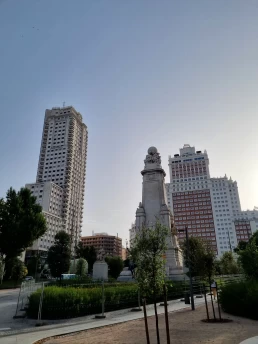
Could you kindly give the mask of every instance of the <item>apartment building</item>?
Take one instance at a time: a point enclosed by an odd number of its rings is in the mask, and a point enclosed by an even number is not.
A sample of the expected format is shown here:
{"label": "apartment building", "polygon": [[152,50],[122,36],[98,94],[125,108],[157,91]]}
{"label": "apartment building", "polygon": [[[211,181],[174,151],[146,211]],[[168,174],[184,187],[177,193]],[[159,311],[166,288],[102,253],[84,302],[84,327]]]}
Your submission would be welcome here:
{"label": "apartment building", "polygon": [[[175,154],[173,157],[169,156],[169,163],[170,183],[166,184],[168,205],[174,216],[175,225],[177,229],[184,229],[187,225],[189,235],[198,236],[203,238],[209,241],[218,255],[220,255],[235,248],[240,240],[248,240],[248,235],[258,229],[258,211],[254,209],[253,211],[242,211],[240,201],[237,182],[226,176],[218,178],[210,178],[208,151],[197,151],[189,145],[185,145],[180,150],[180,154]],[[179,233],[178,236],[181,241],[184,237],[185,233]],[[244,226],[243,220],[247,221]]]}
{"label": "apartment building", "polygon": [[61,108],[56,106],[50,110],[46,110],[45,115],[37,174],[36,183],[25,184],[37,198],[38,203],[42,205],[43,210],[47,220],[48,230],[44,237],[37,240],[29,250],[47,250],[53,242],[53,238],[56,232],[62,229],[71,235],[72,243],[71,247],[72,251],[79,241],[81,234],[81,230],[83,214],[87,152],[88,134],[87,127],[83,122],[82,115],[71,106]]}
{"label": "apartment building", "polygon": [[81,237],[81,241],[84,247],[88,246],[92,246],[96,249],[97,253],[100,249],[104,250],[106,255],[109,256],[118,256],[122,258],[122,239],[117,236],[113,236],[109,235],[106,233],[95,233],[91,236],[85,236]]}

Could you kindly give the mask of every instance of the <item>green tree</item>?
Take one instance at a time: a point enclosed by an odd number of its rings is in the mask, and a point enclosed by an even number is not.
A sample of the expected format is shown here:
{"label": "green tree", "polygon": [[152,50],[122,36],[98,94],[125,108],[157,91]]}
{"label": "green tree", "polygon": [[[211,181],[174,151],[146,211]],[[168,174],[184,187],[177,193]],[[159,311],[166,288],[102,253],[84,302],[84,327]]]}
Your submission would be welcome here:
{"label": "green tree", "polygon": [[24,263],[22,262],[17,258],[16,258],[14,263],[12,267],[11,278],[14,280],[16,285],[17,285],[18,280],[22,279],[23,278],[27,275],[28,271]]}
{"label": "green tree", "polygon": [[17,192],[11,188],[7,192],[6,199],[0,199],[0,256],[5,257],[5,261],[18,256],[29,246],[32,245],[33,241],[44,235],[47,229],[46,221],[42,212],[42,207],[36,203],[36,197],[32,196],[31,191],[25,188],[21,188],[19,192]]}
{"label": "green tree", "polygon": [[96,261],[97,257],[97,253],[95,247],[91,246],[89,246],[83,247],[82,241],[81,243],[80,241],[75,250],[77,259],[78,258],[83,258],[87,261],[88,265],[88,271],[91,272],[92,272],[94,262]]}
{"label": "green tree", "polygon": [[128,258],[124,260],[123,263],[124,263],[124,267],[129,267],[130,263],[130,259]]}
{"label": "green tree", "polygon": [[217,275],[221,275],[222,273],[221,265],[220,264],[220,260],[216,259],[214,263],[215,270],[215,274]]}
{"label": "green tree", "polygon": [[258,231],[256,231],[251,237],[249,241],[249,242],[253,242],[254,241],[256,246],[258,247]]}
{"label": "green tree", "polygon": [[32,257],[31,257],[27,263],[28,274],[31,276],[35,276],[37,274],[35,273],[40,273],[42,269],[42,265],[40,257],[40,255],[38,254]]}
{"label": "green tree", "polygon": [[79,277],[83,277],[86,276],[87,270],[87,265],[88,265],[86,260],[83,258],[79,258],[76,264],[76,275],[81,276]]}
{"label": "green tree", "polygon": [[83,257],[84,251],[84,247],[82,241],[79,241],[79,242],[75,248],[75,254],[76,258],[80,258]]}
{"label": "green tree", "polygon": [[219,261],[221,269],[221,273],[225,275],[233,274],[237,274],[240,273],[240,268],[237,262],[234,257],[232,252],[225,252],[222,256]]}
{"label": "green tree", "polygon": [[256,244],[256,237],[254,240],[250,240],[250,241],[246,247],[246,249],[238,252],[239,257],[239,261],[244,271],[245,275],[249,278],[258,280],[258,248]]}
{"label": "green tree", "polygon": [[119,275],[120,273],[123,269],[124,264],[123,263],[123,259],[122,261],[121,257],[115,256],[113,257],[106,257],[105,260],[107,263],[109,267],[109,272],[110,276],[116,279]]}
{"label": "green tree", "polygon": [[142,296],[152,298],[154,305],[156,324],[157,343],[160,343],[159,330],[157,307],[156,301],[158,296],[161,295],[165,281],[165,262],[163,258],[167,248],[166,239],[169,232],[166,227],[157,222],[154,228],[142,228],[136,236],[133,246],[130,251],[132,257],[137,266],[136,271],[136,277],[140,290]]}
{"label": "green tree", "polygon": [[246,249],[248,242],[244,241],[239,241],[238,245],[234,250],[235,253],[239,253],[238,252]]}
{"label": "green tree", "polygon": [[53,246],[51,246],[48,252],[47,262],[52,276],[61,279],[61,274],[69,272],[71,254],[70,247],[70,235],[69,235],[64,231],[59,231],[55,236],[55,241]]}
{"label": "green tree", "polygon": [[189,237],[189,254],[187,254],[187,244],[186,239],[183,243],[182,246],[185,266],[189,268],[191,265],[192,278],[197,276],[206,278],[210,279],[215,271],[215,253],[208,241],[205,241],[198,237]]}

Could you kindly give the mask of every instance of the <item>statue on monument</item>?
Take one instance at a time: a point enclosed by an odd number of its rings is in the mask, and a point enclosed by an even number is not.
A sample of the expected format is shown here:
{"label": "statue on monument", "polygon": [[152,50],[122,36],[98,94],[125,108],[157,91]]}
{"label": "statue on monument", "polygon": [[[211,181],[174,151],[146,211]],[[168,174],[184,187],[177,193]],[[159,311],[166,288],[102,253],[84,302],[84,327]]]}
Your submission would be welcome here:
{"label": "statue on monument", "polygon": [[97,253],[97,259],[93,265],[93,279],[96,280],[107,280],[108,278],[108,265],[105,261],[105,257],[106,255],[105,251],[102,246]]}
{"label": "statue on monument", "polygon": [[145,164],[148,163],[154,163],[158,165],[162,164],[161,163],[161,158],[159,153],[158,152],[156,147],[150,147],[148,150],[148,154],[146,155],[146,159],[144,160]]}
{"label": "statue on monument", "polygon": [[97,261],[104,261],[104,259],[106,255],[105,251],[102,246],[101,250],[100,248],[97,254]]}

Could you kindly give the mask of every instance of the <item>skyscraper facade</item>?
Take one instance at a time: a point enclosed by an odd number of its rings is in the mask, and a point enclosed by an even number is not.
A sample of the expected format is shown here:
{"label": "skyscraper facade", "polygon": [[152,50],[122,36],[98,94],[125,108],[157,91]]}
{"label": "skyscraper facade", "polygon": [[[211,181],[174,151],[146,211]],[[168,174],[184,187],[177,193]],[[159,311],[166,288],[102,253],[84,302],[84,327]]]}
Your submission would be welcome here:
{"label": "skyscraper facade", "polygon": [[[174,157],[169,156],[170,183],[166,184],[168,204],[173,214],[176,228],[180,230],[187,226],[189,235],[201,237],[209,241],[218,255],[220,255],[235,248],[240,240],[247,240],[254,231],[258,229],[258,211],[254,209],[253,211],[242,211],[239,196],[237,182],[226,176],[219,178],[211,178],[209,170],[209,159],[206,151],[195,151],[195,147],[188,145],[184,145],[179,154],[175,154]],[[179,239],[183,239],[185,233],[179,233]]]}
{"label": "skyscraper facade", "polygon": [[[212,195],[211,190],[208,184],[210,178],[209,169],[209,159],[206,151],[203,153],[200,151],[195,152],[195,148],[188,145],[184,145],[179,154],[175,154],[173,158],[169,157],[170,183],[166,185],[167,190],[168,204],[174,216],[175,227],[179,230],[183,230],[187,225],[188,229],[189,235],[198,236],[209,240],[214,249],[217,250],[217,245],[215,228],[215,224],[212,206]],[[185,234],[186,233],[178,231],[179,240],[184,238]]]}
{"label": "skyscraper facade", "polygon": [[[38,244],[38,249],[48,249],[53,241],[53,236],[49,234],[63,229],[72,237],[72,250],[78,242],[81,234],[83,211],[87,152],[88,135],[87,126],[83,123],[81,114],[71,106],[61,108],[57,107],[45,111],[45,116],[39,160],[36,183],[26,185],[33,193],[37,198],[38,202],[42,205],[48,224],[48,231],[43,238],[41,238],[42,245]],[[53,227],[53,220],[51,226],[48,220],[50,216],[58,217],[58,226]]]}

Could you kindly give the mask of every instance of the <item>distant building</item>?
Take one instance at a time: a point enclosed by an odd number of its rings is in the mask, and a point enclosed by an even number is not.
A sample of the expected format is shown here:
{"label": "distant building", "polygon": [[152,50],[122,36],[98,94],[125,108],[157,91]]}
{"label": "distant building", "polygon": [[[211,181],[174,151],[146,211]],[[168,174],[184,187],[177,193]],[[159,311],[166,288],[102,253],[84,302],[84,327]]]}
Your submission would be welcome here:
{"label": "distant building", "polygon": [[248,210],[242,211],[238,214],[238,218],[244,220],[249,220],[251,224],[251,226],[252,234],[258,230],[258,208],[256,207],[255,206],[253,210]]}
{"label": "distant building", "polygon": [[25,184],[37,198],[37,202],[42,206],[47,223],[47,231],[45,235],[34,242],[32,246],[26,252],[33,255],[33,251],[41,251],[46,252],[54,242],[54,237],[57,232],[64,229],[71,237],[72,243],[71,247],[72,251],[79,241],[81,234],[83,211],[87,152],[88,134],[87,128],[82,119],[82,115],[71,106],[61,108],[59,107],[45,110],[45,115],[39,160],[36,183]]}
{"label": "distant building", "polygon": [[[187,225],[190,236],[196,236],[209,240],[217,254],[220,255],[235,248],[240,240],[248,241],[251,234],[258,230],[258,209],[242,211],[239,196],[237,182],[226,176],[218,178],[211,178],[209,170],[209,159],[206,151],[195,151],[195,147],[187,145],[180,149],[180,154],[175,154],[173,157],[169,156],[169,161],[170,183],[166,183],[168,205],[174,216],[175,227],[179,230],[183,230]],[[183,240],[186,233],[178,233],[179,239]]]}
{"label": "distant building", "polygon": [[28,258],[34,255],[36,251],[41,251],[42,255],[46,254],[47,250],[53,245],[55,235],[61,230],[65,229],[62,213],[63,189],[54,183],[49,181],[49,182],[42,183],[26,184],[25,187],[28,188],[37,199],[37,201],[42,207],[44,216],[45,216],[47,227],[47,231],[45,235],[33,242],[33,245],[27,249],[26,256]]}
{"label": "distant building", "polygon": [[[208,180],[210,179],[209,168],[209,159],[206,151],[203,153],[200,151],[195,152],[195,148],[188,145],[184,145],[179,154],[175,154],[173,158],[169,157],[170,184],[166,184],[167,190],[168,204],[174,216],[175,227],[179,230],[183,230],[187,224],[188,230],[190,236],[199,236],[209,240],[215,251],[217,251],[217,247],[215,227],[215,221],[212,206],[212,191],[208,184]],[[178,234],[179,239],[183,239],[185,237],[185,233],[179,233]]]}
{"label": "distant building", "polygon": [[113,236],[109,235],[106,233],[93,233],[93,235],[91,236],[85,236],[81,237],[81,241],[84,247],[89,246],[93,246],[96,250],[97,251],[101,249],[103,249],[105,252],[107,256],[118,256],[122,258],[122,239],[117,236]]}
{"label": "distant building", "polygon": [[130,247],[131,247],[136,236],[136,226],[135,222],[131,224],[131,228],[129,230],[129,241]]}
{"label": "distant building", "polygon": [[123,247],[122,248],[122,260],[126,260],[127,258],[127,248]]}

